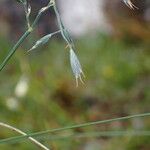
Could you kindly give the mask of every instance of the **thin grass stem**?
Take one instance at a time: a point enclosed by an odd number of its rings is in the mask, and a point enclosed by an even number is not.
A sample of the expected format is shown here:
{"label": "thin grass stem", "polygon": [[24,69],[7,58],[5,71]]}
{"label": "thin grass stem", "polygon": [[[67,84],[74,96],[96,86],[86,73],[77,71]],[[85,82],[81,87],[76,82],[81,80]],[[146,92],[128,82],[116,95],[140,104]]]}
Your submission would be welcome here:
{"label": "thin grass stem", "polygon": [[2,70],[6,65],[9,60],[13,55],[19,47],[28,36],[28,35],[32,32],[28,30],[28,31],[25,32],[19,40],[9,52],[9,53],[2,63],[1,63],[0,67],[0,71],[2,71]]}
{"label": "thin grass stem", "polygon": [[25,139],[29,137],[37,137],[45,135],[52,133],[57,132],[68,130],[76,129],[77,128],[81,128],[85,127],[98,125],[103,124],[119,121],[130,120],[128,119],[143,117],[149,117],[150,115],[150,113],[142,113],[144,114],[139,114],[133,115],[122,117],[111,119],[104,120],[92,122],[84,123],[82,124],[72,125],[65,127],[53,129],[39,132],[33,133],[26,135],[13,137],[5,139],[0,140],[0,144],[2,144],[10,142],[18,142]]}
{"label": "thin grass stem", "polygon": [[52,141],[68,139],[70,140],[78,138],[90,138],[97,137],[95,138],[100,137],[115,137],[130,136],[150,136],[150,131],[140,131],[132,130],[130,131],[100,131],[92,132],[78,133],[66,135],[55,135],[51,136],[49,135],[45,136],[41,136],[36,139],[38,139],[43,140],[41,141],[48,140]]}
{"label": "thin grass stem", "polygon": [[[11,130],[16,132],[22,135],[26,136],[27,134],[24,132],[14,127],[4,123],[0,122],[0,126]],[[29,136],[28,139],[33,143],[39,147],[45,150],[51,150],[49,149],[45,146],[32,137]]]}
{"label": "thin grass stem", "polygon": [[29,35],[34,29],[40,18],[42,14],[52,6],[52,5],[50,2],[47,6],[42,8],[39,12],[30,28],[27,30],[17,42],[9,52],[5,59],[4,60],[1,64],[0,67],[0,71],[4,70],[3,69],[6,65],[10,59],[19,47]]}

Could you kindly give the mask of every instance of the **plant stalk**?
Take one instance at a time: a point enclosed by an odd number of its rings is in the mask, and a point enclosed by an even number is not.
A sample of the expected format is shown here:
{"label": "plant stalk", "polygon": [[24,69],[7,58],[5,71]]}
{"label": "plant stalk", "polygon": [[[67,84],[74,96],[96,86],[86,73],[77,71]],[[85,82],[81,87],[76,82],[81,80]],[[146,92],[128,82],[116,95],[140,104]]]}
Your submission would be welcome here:
{"label": "plant stalk", "polygon": [[29,137],[37,137],[45,135],[52,133],[57,132],[68,130],[72,130],[77,128],[81,128],[91,126],[103,124],[119,121],[130,120],[128,119],[143,117],[150,117],[150,112],[146,113],[133,115],[122,117],[110,119],[97,121],[93,122],[89,122],[75,125],[71,125],[66,127],[58,128],[45,131],[44,131],[33,133],[26,135],[13,137],[1,140],[0,139],[0,144],[5,143],[12,142],[16,142],[20,141]]}
{"label": "plant stalk", "polygon": [[19,47],[29,35],[34,29],[42,14],[52,6],[52,5],[50,2],[47,6],[42,8],[39,12],[30,28],[26,31],[14,46],[9,52],[5,59],[4,60],[1,64],[0,67],[0,71],[4,70],[3,69],[6,65],[10,59]]}
{"label": "plant stalk", "polygon": [[[0,126],[11,130],[16,132],[24,136],[28,135],[24,132],[16,128],[4,123],[0,122]],[[36,145],[44,150],[51,150],[49,149],[45,146],[39,142],[35,139],[31,137],[28,137],[29,140]]]}

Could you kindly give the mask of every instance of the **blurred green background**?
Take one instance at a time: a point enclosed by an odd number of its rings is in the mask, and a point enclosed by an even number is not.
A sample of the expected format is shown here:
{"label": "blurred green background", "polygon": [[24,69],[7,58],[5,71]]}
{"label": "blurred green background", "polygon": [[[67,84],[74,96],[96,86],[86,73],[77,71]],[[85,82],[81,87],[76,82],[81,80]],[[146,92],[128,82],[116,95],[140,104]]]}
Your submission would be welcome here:
{"label": "blurred green background", "polygon": [[[28,133],[67,126],[74,124],[78,124],[91,121],[102,120],[135,114],[149,112],[150,96],[150,45],[148,37],[149,30],[143,35],[144,25],[139,28],[135,26],[137,34],[132,34],[130,26],[126,25],[126,31],[119,27],[120,34],[115,34],[109,35],[100,32],[95,35],[88,35],[75,39],[75,44],[77,49],[77,53],[83,67],[84,72],[86,76],[85,81],[85,85],[80,84],[77,89],[75,85],[75,80],[72,74],[69,62],[69,52],[65,47],[66,45],[63,40],[59,37],[51,39],[49,43],[28,54],[27,51],[38,38],[39,40],[39,34],[36,32],[31,35],[17,51],[9,63],[0,74],[0,121],[10,124]],[[124,135],[120,136],[102,135],[92,136],[92,132],[97,133],[101,131],[148,131],[150,127],[150,118],[137,118],[131,120],[77,129],[49,135],[40,139],[46,146],[50,147],[54,150],[130,150],[150,150],[150,136],[140,136]],[[8,34],[0,33],[0,63],[4,59],[15,41],[12,37],[14,33],[12,32]],[[27,140],[18,143],[4,144],[0,144],[0,150],[19,150],[36,149],[38,148]],[[8,129],[0,128],[0,139],[6,138],[17,135]],[[80,137],[77,136],[88,132],[90,136]],[[121,20],[119,25],[122,27]],[[74,135],[65,139],[72,134]]]}

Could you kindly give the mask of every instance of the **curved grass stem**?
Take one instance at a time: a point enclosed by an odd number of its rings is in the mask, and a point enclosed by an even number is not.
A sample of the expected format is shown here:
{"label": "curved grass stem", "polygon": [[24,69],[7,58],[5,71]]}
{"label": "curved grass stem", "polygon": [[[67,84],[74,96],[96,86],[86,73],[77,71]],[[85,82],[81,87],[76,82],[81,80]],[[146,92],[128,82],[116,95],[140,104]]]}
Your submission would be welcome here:
{"label": "curved grass stem", "polygon": [[[16,132],[24,136],[28,135],[24,132],[16,128],[4,123],[0,122],[0,126],[11,130]],[[33,143],[39,147],[44,150],[51,150],[49,149],[45,146],[32,137],[28,137],[29,140]]]}

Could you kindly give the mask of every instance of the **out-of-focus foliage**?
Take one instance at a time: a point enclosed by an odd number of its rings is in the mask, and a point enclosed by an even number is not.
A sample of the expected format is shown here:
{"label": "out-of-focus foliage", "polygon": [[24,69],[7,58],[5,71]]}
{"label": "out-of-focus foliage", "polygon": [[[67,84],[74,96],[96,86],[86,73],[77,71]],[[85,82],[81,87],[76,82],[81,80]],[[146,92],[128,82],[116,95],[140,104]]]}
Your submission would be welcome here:
{"label": "out-of-focus foliage", "polygon": [[[116,33],[119,32],[118,36],[108,36],[98,33],[97,37],[88,36],[76,41],[76,45],[86,78],[85,79],[85,85],[80,85],[77,89],[69,67],[68,58],[69,52],[65,47],[66,45],[58,39],[51,39],[49,44],[43,46],[30,53],[26,52],[38,38],[34,35],[29,38],[18,50],[7,66],[0,74],[0,120],[19,128],[28,133],[61,127],[90,121],[101,120],[145,112],[149,112],[150,92],[150,46],[148,40],[148,32],[143,27],[142,22],[138,23],[131,20],[115,19],[112,17],[112,23],[116,28]],[[133,136],[109,137],[71,138],[58,138],[50,139],[58,135],[66,136],[72,134],[80,134],[95,131],[118,131],[123,130],[127,131],[134,130],[149,130],[150,126],[150,122],[148,118],[136,119],[120,122],[116,122],[99,126],[93,126],[82,129],[70,130],[63,132],[49,135],[46,139],[44,136],[42,142],[55,150],[104,150],[150,150],[149,136]],[[0,33],[0,63],[14,43],[9,41],[6,37],[4,38],[5,33],[11,33],[9,39],[13,38],[12,32],[17,38],[21,31],[17,32],[19,24],[12,25],[10,20],[11,29],[1,21],[0,24],[5,30],[10,29],[10,32],[6,32]],[[0,149],[4,150],[8,150],[12,149],[17,150],[35,149],[37,148],[28,141],[21,141],[23,142],[12,144],[0,145]],[[6,129],[0,129],[0,139],[17,135]],[[48,27],[40,23],[38,30],[40,34]],[[132,32],[125,29],[132,29],[135,34],[131,37]],[[12,20],[7,13],[5,19]],[[55,28],[54,21],[52,21],[53,30]],[[124,37],[119,33],[123,33]],[[21,17],[23,15],[18,13]]]}
{"label": "out-of-focus foliage", "polygon": [[[85,70],[86,78],[86,83],[76,88],[68,64],[67,50],[61,48],[65,46],[61,41],[52,40],[47,47],[42,47],[38,51],[34,51],[29,55],[21,47],[18,51],[7,67],[1,72],[0,85],[0,119],[28,132],[44,130],[63,126],[67,126],[71,124],[104,119],[144,112],[149,110],[150,89],[149,84],[150,79],[149,78],[149,47],[145,43],[131,45],[127,42],[113,39],[103,35],[101,35],[93,39],[85,38],[76,43],[79,50],[80,58]],[[109,138],[101,137],[103,138],[93,138],[54,140],[53,141],[45,140],[47,144],[53,146],[54,149],[86,149],[86,145],[95,145],[95,142],[105,148],[112,149],[133,149],[137,150],[138,145],[143,146],[144,150],[148,150],[149,145],[147,141],[150,137],[139,137],[144,140],[137,144],[135,137]],[[132,130],[130,129],[144,130],[148,129],[150,122],[146,119],[135,119],[131,121],[114,123],[96,127],[90,127],[73,131],[68,131],[59,134],[64,135],[71,134],[72,132],[79,133],[91,131],[120,130]],[[30,79],[29,88],[25,96],[18,98],[15,97],[15,89],[20,77],[24,74]],[[10,47],[7,41],[1,38],[0,43],[2,49],[0,61],[4,57],[6,52]],[[28,149],[33,148],[31,144],[23,141],[22,143],[13,145],[15,149]],[[2,130],[0,133],[0,138],[5,138],[14,135],[9,130]],[[11,145],[0,145],[0,149],[9,149]],[[119,147],[123,145],[125,147]]]}
{"label": "out-of-focus foliage", "polygon": [[123,6],[120,0],[110,0],[112,1],[106,0],[105,11],[105,13],[110,24],[112,25],[114,33],[118,38],[122,38],[123,37],[129,40],[130,41],[131,39],[137,41],[144,41],[142,40],[149,42],[150,36],[150,16],[149,18],[150,1],[148,0],[132,0],[132,3],[139,9],[134,9],[134,11],[131,9],[130,9],[124,5]]}

